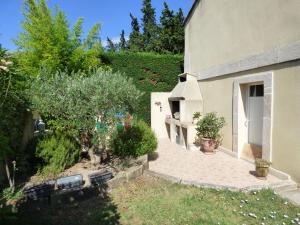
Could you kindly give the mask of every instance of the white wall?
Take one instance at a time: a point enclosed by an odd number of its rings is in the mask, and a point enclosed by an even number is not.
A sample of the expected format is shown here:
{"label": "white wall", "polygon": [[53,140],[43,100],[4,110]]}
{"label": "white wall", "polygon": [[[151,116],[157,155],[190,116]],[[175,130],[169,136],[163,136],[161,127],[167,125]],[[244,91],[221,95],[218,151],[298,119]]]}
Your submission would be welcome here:
{"label": "white wall", "polygon": [[300,0],[201,0],[185,27],[185,71],[193,74],[197,74],[201,71],[212,67],[234,62],[253,55],[259,54],[300,41]]}
{"label": "white wall", "polygon": [[[165,122],[166,116],[167,115],[171,115],[171,111],[168,99],[171,95],[171,93],[169,92],[152,92],[151,95],[151,127],[155,133],[158,139],[159,138],[168,138],[168,135]],[[160,101],[160,106],[154,103],[159,103]]]}

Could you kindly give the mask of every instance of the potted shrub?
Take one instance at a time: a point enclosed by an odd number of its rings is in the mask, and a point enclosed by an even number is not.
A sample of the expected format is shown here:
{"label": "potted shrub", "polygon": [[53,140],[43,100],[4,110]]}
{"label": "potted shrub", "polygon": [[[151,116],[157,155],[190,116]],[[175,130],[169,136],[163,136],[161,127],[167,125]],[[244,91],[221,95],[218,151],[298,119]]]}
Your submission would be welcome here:
{"label": "potted shrub", "polygon": [[193,124],[197,124],[201,115],[201,113],[199,112],[194,112],[193,115]]}
{"label": "potted shrub", "polygon": [[256,172],[256,176],[259,177],[267,177],[271,163],[270,161],[264,159],[260,159],[259,158],[255,159]]}
{"label": "potted shrub", "polygon": [[201,138],[201,150],[207,153],[212,153],[221,139],[220,131],[225,125],[225,118],[223,117],[218,117],[216,113],[212,112],[213,113],[208,113],[201,118],[197,124],[196,128],[197,134],[197,136]]}

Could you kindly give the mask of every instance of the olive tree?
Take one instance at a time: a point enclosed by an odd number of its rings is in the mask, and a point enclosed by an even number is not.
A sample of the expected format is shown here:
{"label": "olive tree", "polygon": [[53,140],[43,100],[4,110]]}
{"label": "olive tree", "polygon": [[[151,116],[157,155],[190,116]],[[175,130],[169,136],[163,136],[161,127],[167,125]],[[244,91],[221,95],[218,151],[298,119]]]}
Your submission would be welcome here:
{"label": "olive tree", "polygon": [[114,127],[116,120],[116,113],[133,113],[138,104],[139,98],[142,94],[134,85],[131,79],[128,79],[124,74],[118,73],[114,73],[110,70],[97,69],[86,73],[81,72],[70,74],[63,72],[58,72],[50,77],[47,71],[43,71],[35,80],[32,85],[31,93],[33,106],[41,115],[45,117],[49,125],[55,126],[55,128],[71,133],[86,147],[92,143],[86,139],[90,140],[93,137],[103,137],[97,139],[105,149],[105,141],[110,132],[108,128],[103,132],[99,132],[96,128],[96,119],[101,117],[107,128]]}

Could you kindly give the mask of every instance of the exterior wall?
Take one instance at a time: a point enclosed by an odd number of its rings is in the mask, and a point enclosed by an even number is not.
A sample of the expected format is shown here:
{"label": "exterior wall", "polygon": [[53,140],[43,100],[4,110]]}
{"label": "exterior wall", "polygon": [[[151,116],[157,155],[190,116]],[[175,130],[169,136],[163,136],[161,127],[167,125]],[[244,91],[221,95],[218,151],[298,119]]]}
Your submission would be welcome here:
{"label": "exterior wall", "polygon": [[234,77],[225,77],[221,79],[212,79],[199,81],[199,84],[201,91],[203,99],[203,113],[213,112],[217,112],[219,116],[224,116],[226,121],[226,125],[221,132],[224,134],[223,139],[223,147],[232,150],[232,103],[233,87]]}
{"label": "exterior wall", "polygon": [[222,130],[223,136],[223,142],[222,147],[231,150],[233,149],[233,89],[234,81],[238,78],[243,78],[246,76],[256,76],[257,73],[268,72],[273,72],[273,118],[272,141],[272,167],[282,171],[291,175],[294,180],[300,183],[300,146],[299,142],[300,126],[300,60],[297,61],[280,64],[244,72],[228,75],[212,79],[200,80],[199,84],[204,101],[204,113],[215,111],[221,116],[224,116],[226,120],[226,127]]}
{"label": "exterior wall", "polygon": [[217,66],[237,61],[255,55],[270,51],[270,55],[264,56],[273,62],[273,57],[278,57],[277,52],[273,54],[272,50],[280,48],[296,42],[300,41],[300,7],[300,0],[250,0],[200,0],[185,27],[185,71],[194,74],[200,74],[201,71]]}
{"label": "exterior wall", "polygon": [[300,136],[300,61],[288,64],[289,66],[281,68],[275,71],[274,82],[274,112],[273,135],[273,167],[289,174],[300,184],[300,144],[299,140]]}

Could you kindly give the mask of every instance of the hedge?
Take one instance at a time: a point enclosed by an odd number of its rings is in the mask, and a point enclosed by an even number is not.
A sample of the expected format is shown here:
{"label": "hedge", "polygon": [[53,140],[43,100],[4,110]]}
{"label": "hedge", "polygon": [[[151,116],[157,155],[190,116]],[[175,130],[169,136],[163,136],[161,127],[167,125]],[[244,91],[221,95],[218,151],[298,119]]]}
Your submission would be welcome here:
{"label": "hedge", "polygon": [[102,60],[107,64],[115,71],[119,71],[125,73],[125,75],[132,78],[137,88],[144,92],[144,94],[141,100],[140,106],[137,112],[137,117],[141,119],[150,124],[151,112],[150,100],[150,96],[151,92],[168,92],[173,89],[177,82],[177,76],[183,72],[183,55],[168,55],[166,54],[162,55],[151,53],[140,53],[122,52],[120,53],[104,53]]}

